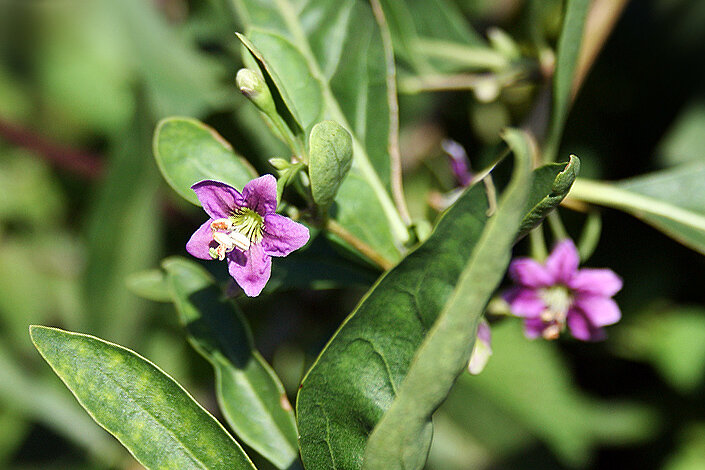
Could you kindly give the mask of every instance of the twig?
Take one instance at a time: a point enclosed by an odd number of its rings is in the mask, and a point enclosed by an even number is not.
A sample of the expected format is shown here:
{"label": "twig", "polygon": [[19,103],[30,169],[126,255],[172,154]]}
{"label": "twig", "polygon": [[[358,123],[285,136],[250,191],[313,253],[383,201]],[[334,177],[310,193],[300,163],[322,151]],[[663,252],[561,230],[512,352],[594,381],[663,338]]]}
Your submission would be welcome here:
{"label": "twig", "polygon": [[388,149],[390,157],[390,179],[392,195],[396,206],[402,219],[407,226],[411,225],[411,219],[405,199],[403,189],[402,170],[399,140],[399,110],[396,83],[396,71],[392,39],[384,13],[379,0],[370,0],[375,17],[379,26],[384,50],[386,67],[387,98],[389,109],[389,134]]}
{"label": "twig", "polygon": [[0,119],[0,137],[12,144],[29,150],[60,168],[64,169],[89,179],[99,179],[104,169],[102,159],[97,155],[84,152],[57,144],[38,134]]}
{"label": "twig", "polygon": [[355,236],[339,224],[333,220],[329,219],[326,225],[327,230],[349,244],[366,257],[385,271],[390,269],[395,265],[390,261],[388,260],[373,248]]}

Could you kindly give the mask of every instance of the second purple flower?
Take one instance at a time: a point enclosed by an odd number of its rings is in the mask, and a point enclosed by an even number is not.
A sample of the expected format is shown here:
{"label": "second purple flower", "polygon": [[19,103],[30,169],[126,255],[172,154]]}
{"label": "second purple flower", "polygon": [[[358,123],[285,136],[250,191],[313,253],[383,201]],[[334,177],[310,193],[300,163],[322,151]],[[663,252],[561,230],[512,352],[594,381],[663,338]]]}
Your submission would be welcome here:
{"label": "second purple flower", "polygon": [[622,281],[611,269],[578,269],[579,256],[576,248],[571,240],[564,240],[556,245],[543,265],[532,258],[517,258],[510,264],[509,275],[518,285],[505,293],[504,298],[508,303],[513,314],[524,318],[525,335],[530,338],[541,336],[547,339],[556,339],[567,325],[574,338],[585,341],[597,341],[605,338],[604,326],[614,324],[621,319],[620,307],[610,298],[622,288]]}
{"label": "second purple flower", "polygon": [[226,260],[230,274],[248,296],[257,296],[265,286],[271,274],[271,256],[283,257],[305,245],[309,238],[309,231],[305,226],[275,212],[277,204],[276,200],[277,188],[276,178],[268,174],[251,181],[245,185],[241,193],[234,188],[222,182],[207,180],[196,183],[192,187],[209,218],[192,236],[186,246],[187,251],[195,257],[207,260],[215,259]]}

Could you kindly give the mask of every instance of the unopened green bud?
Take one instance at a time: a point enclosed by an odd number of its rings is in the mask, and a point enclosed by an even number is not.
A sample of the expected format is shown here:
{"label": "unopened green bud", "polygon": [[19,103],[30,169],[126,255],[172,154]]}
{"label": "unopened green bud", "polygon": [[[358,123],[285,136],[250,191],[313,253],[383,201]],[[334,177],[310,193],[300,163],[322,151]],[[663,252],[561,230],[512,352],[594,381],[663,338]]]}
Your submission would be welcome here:
{"label": "unopened green bud", "polygon": [[263,77],[256,71],[244,68],[238,71],[236,78],[236,83],[241,92],[261,110],[266,114],[270,116],[276,112],[275,105],[270,91]]}
{"label": "unopened green bud", "polygon": [[284,170],[288,169],[291,165],[291,163],[284,159],[280,158],[272,158],[268,160],[271,165],[276,169],[281,171]]}
{"label": "unopened green bud", "polygon": [[492,47],[510,60],[518,60],[521,56],[521,52],[517,44],[511,36],[501,29],[496,27],[493,27],[487,30],[487,36]]}
{"label": "unopened green bud", "polygon": [[317,124],[312,128],[309,141],[309,175],[313,199],[319,206],[328,207],[333,201],[340,185],[352,165],[352,139],[348,131],[335,121],[324,121]]}

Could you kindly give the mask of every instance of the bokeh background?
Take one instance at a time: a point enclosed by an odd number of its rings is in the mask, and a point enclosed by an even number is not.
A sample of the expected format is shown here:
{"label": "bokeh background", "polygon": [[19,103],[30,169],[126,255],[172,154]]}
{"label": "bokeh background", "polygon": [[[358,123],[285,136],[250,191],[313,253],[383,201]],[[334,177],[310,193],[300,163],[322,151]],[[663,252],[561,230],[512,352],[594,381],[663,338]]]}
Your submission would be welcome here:
{"label": "bokeh background", "polygon": [[[45,324],[93,334],[138,351],[172,375],[217,416],[210,367],[188,347],[171,305],[140,298],[130,287],[130,276],[156,266],[165,255],[185,255],[184,244],[201,219],[200,210],[180,200],[160,178],[150,149],[154,127],[160,118],[173,115],[194,116],[212,125],[263,173],[272,171],[265,160],[287,153],[274,139],[233,84],[241,52],[233,33],[242,29],[227,0],[0,0],[0,469],[84,469],[139,468],[114,439],[92,422],[32,347],[27,331],[28,324]],[[524,341],[518,321],[506,320],[494,324],[494,355],[483,375],[462,377],[436,419],[436,436],[428,466],[430,470],[567,468],[700,470],[705,468],[705,258],[627,215],[605,209],[601,241],[587,265],[611,267],[624,278],[625,288],[616,297],[623,310],[624,321],[610,328],[607,342],[586,345],[566,338],[552,343]],[[705,157],[705,2],[698,0],[633,0],[627,5],[584,84],[569,117],[560,155],[575,153],[582,158],[584,177],[622,179]],[[434,219],[428,192],[446,192],[454,185],[439,144],[445,136],[462,143],[479,169],[501,126],[521,123],[540,86],[529,83],[491,103],[480,103],[470,91],[403,94],[400,99],[406,187],[414,216]],[[259,349],[274,366],[293,398],[304,370],[377,275],[360,265],[347,284],[319,281],[302,290],[290,290],[282,279],[277,293],[244,304]],[[480,33],[495,25],[508,32],[531,57],[530,0],[452,0]],[[541,11],[539,27],[553,46],[560,22],[561,1],[546,0]],[[569,231],[577,238],[585,216],[565,211]],[[351,264],[321,241],[314,251],[323,258]]]}

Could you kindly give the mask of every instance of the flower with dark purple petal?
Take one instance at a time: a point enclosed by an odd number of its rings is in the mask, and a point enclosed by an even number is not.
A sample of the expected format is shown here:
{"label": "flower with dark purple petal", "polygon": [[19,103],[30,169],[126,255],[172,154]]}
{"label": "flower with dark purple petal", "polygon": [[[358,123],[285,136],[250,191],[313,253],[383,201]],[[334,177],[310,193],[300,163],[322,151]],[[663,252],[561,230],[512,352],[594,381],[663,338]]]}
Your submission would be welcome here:
{"label": "flower with dark purple petal", "polygon": [[525,335],[530,338],[543,337],[547,339],[556,339],[567,326],[575,338],[584,341],[597,341],[605,338],[604,326],[614,324],[620,320],[621,314],[619,307],[612,298],[622,287],[622,281],[611,269],[578,269],[579,257],[577,250],[572,241],[567,239],[559,242],[543,264],[531,258],[517,258],[510,264],[509,275],[517,286],[504,293],[504,298],[508,303],[513,314],[523,318]]}
{"label": "flower with dark purple petal", "polygon": [[209,218],[192,236],[186,245],[187,251],[195,257],[207,260],[215,259],[226,260],[230,274],[248,296],[258,296],[271,276],[271,256],[283,257],[306,244],[309,238],[309,232],[306,227],[286,217],[275,213],[277,189],[276,179],[268,174],[248,182],[240,193],[234,188],[222,182],[207,180],[196,183],[192,187]]}

